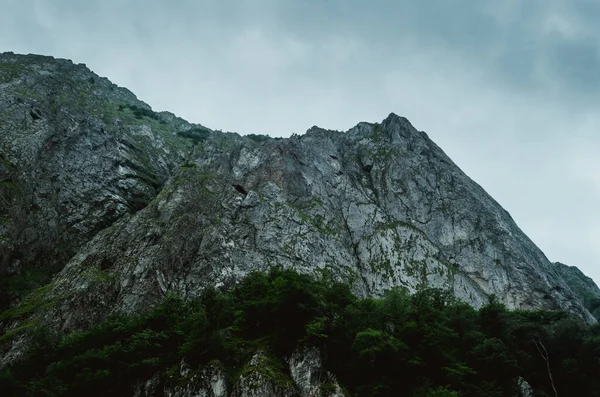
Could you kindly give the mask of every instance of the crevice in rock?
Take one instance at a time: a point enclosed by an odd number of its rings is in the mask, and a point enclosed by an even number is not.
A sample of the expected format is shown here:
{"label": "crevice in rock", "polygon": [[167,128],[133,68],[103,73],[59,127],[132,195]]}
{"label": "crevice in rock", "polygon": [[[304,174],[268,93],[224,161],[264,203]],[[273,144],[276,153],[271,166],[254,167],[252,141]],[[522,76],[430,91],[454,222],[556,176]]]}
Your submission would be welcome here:
{"label": "crevice in rock", "polygon": [[235,188],[235,190],[245,196],[248,194],[248,191],[242,186],[238,184],[233,184],[235,185],[231,185]]}
{"label": "crevice in rock", "polygon": [[40,110],[36,108],[32,108],[34,109],[31,109],[29,114],[34,121],[38,120],[42,118],[42,114]]}

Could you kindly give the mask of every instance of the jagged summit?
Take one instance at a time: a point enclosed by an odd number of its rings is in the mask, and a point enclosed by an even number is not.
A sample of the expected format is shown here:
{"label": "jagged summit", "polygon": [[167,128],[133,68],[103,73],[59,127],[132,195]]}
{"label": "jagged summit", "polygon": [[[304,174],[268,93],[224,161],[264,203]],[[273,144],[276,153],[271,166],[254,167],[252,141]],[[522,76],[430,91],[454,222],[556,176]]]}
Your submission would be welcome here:
{"label": "jagged summit", "polygon": [[[156,113],[130,92],[69,61],[5,53],[0,56],[0,172],[1,183],[0,222],[1,271],[10,278],[37,268],[58,271],[46,293],[55,303],[35,315],[61,330],[83,328],[114,312],[133,312],[149,308],[170,292],[195,297],[207,286],[231,284],[253,270],[279,266],[319,276],[326,274],[351,284],[358,295],[374,296],[399,285],[413,291],[422,284],[449,289],[458,297],[479,308],[492,294],[511,308],[566,309],[594,322],[581,297],[495,200],[460,170],[426,134],[415,129],[407,119],[392,113],[380,123],[360,123],[344,133],[312,127],[306,134],[287,139],[259,140],[218,132],[186,122],[166,112]],[[4,305],[18,301],[18,293],[4,287]]]}
{"label": "jagged summit", "polygon": [[407,118],[400,116],[393,112],[392,112],[383,120],[382,124],[397,123],[408,124],[411,128],[415,129],[414,128]]}

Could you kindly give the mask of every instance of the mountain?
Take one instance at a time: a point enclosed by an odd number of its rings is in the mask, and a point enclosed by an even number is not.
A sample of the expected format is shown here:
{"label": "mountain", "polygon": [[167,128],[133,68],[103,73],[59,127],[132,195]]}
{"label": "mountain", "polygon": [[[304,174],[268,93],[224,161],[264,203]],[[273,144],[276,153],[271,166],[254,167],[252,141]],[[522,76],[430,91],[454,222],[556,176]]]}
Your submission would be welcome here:
{"label": "mountain", "polygon": [[555,265],[559,274],[584,305],[592,314],[596,319],[600,319],[600,290],[593,280],[585,275],[575,266],[569,266],[559,262],[554,262]]}
{"label": "mountain", "polygon": [[[597,286],[580,272],[550,262],[494,199],[459,169],[425,133],[414,128],[407,119],[392,113],[380,123],[362,122],[344,132],[311,127],[305,134],[284,139],[222,132],[187,122],[167,112],[156,112],[125,89],[70,61],[37,55],[0,54],[0,264],[3,308],[12,307],[34,287],[49,282],[20,304],[21,314],[16,322],[4,316],[3,331],[26,330],[28,324],[40,324],[66,332],[89,328],[115,313],[140,313],[157,306],[168,293],[190,300],[200,296],[207,287],[232,286],[250,272],[278,267],[350,284],[358,297],[377,296],[396,286],[412,292],[424,286],[448,289],[459,299],[479,309],[493,297],[510,308],[564,310],[594,324],[589,296],[599,297]],[[25,338],[17,339],[5,347],[4,364],[19,358]],[[304,361],[318,360],[311,351],[291,360],[301,366]]]}

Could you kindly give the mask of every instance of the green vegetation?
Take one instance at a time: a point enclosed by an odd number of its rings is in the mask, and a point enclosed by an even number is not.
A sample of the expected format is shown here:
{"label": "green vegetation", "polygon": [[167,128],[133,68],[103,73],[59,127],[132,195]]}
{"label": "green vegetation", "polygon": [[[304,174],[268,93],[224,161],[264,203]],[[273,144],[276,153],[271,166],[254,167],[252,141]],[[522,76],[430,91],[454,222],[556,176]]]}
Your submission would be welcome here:
{"label": "green vegetation", "polygon": [[584,305],[592,314],[595,318],[600,320],[600,298],[596,296],[590,295],[585,295],[584,298]]}
{"label": "green vegetation", "polygon": [[[283,359],[301,345],[319,346],[327,370],[332,372],[351,396],[515,396],[516,379],[521,376],[530,383],[538,396],[554,396],[553,386],[561,396],[600,396],[600,326],[589,327],[565,313],[542,311],[510,311],[493,300],[479,311],[457,301],[447,292],[424,288],[412,296],[401,290],[392,290],[380,299],[359,299],[352,295],[347,285],[315,280],[292,271],[274,270],[267,274],[254,272],[231,290],[207,290],[200,299],[188,303],[169,295],[159,307],[142,315],[113,317],[89,330],[63,335],[33,325],[26,329],[31,344],[23,360],[0,371],[0,389],[5,396],[31,396],[130,395],[133,381],[149,379],[158,372],[162,374],[162,382],[183,382],[176,368],[183,357],[194,371],[217,361],[222,364],[230,381],[252,369],[247,366],[250,357],[260,350],[264,352],[258,371],[279,384],[290,382]],[[333,386],[326,384],[322,387],[323,395]]]}
{"label": "green vegetation", "polygon": [[373,124],[374,128],[373,129],[375,133],[376,134],[378,135],[384,132],[383,126],[379,123],[375,123]]}
{"label": "green vegetation", "polygon": [[26,317],[30,315],[41,308],[46,307],[52,304],[51,300],[46,299],[47,295],[51,288],[51,284],[38,288],[26,297],[20,304],[0,313],[0,321],[11,320],[18,320]]}
{"label": "green vegetation", "polygon": [[17,190],[18,187],[15,183],[10,180],[0,180],[0,190],[4,189],[9,190]]}
{"label": "green vegetation", "polygon": [[384,231],[385,230],[394,230],[400,227],[405,228],[417,233],[426,238],[428,237],[425,232],[417,227],[410,223],[405,222],[401,221],[394,221],[387,223],[380,223],[376,225],[376,230]]}
{"label": "green vegetation", "polygon": [[127,109],[131,110],[137,119],[142,119],[145,117],[161,122],[162,120],[159,114],[149,109],[141,107],[134,105],[128,104],[126,105],[119,105],[119,111],[123,111]]}
{"label": "green vegetation", "polygon": [[192,140],[193,144],[198,144],[203,142],[207,140],[210,135],[210,131],[206,128],[200,127],[194,127],[187,130],[177,132],[177,135]]}
{"label": "green vegetation", "polygon": [[49,283],[51,279],[51,271],[43,267],[23,266],[21,270],[18,274],[4,276],[0,283],[0,288],[4,288],[4,290],[9,292],[20,299],[28,295],[36,289]]}
{"label": "green vegetation", "polygon": [[307,199],[302,200],[295,204],[289,203],[289,207],[295,211],[302,220],[304,222],[312,226],[321,233],[325,235],[335,236],[339,234],[339,230],[340,226],[335,224],[325,216],[323,214],[315,213],[315,209],[321,209],[325,204],[318,196],[313,196]]}
{"label": "green vegetation", "polygon": [[26,65],[19,63],[0,63],[0,82],[4,83],[9,82],[21,76],[26,69]]}
{"label": "green vegetation", "polygon": [[264,142],[273,139],[273,138],[267,135],[259,134],[248,134],[244,136],[256,142]]}
{"label": "green vegetation", "polygon": [[594,317],[600,321],[600,295],[597,287],[593,280],[583,274],[580,270],[575,267],[569,266],[558,262],[554,264],[563,279],[580,300],[582,300],[584,307],[590,311]]}
{"label": "green vegetation", "polygon": [[330,235],[334,236],[338,234],[336,230],[328,226],[326,218],[320,214],[312,215],[302,211],[298,208],[295,208],[296,211],[302,220],[302,221],[311,225],[321,233],[325,235]]}

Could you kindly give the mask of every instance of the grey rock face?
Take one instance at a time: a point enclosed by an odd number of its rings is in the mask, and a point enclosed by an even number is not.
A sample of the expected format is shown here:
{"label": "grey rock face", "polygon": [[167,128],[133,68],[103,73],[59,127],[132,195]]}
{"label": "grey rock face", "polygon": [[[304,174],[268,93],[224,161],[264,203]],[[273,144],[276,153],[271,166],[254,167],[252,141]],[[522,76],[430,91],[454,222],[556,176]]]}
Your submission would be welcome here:
{"label": "grey rock face", "polygon": [[150,379],[144,382],[139,382],[133,386],[133,397],[150,397],[156,395],[160,387],[160,378],[158,374]]}
{"label": "grey rock face", "polygon": [[54,281],[55,294],[62,297],[48,315],[60,328],[71,329],[96,321],[112,311],[136,312],[155,304],[168,290],[192,299],[207,285],[229,285],[253,270],[280,266],[320,276],[326,275],[351,283],[358,295],[377,295],[397,285],[413,290],[422,285],[451,289],[460,298],[479,308],[493,294],[510,308],[541,308],[570,310],[590,321],[595,321],[540,250],[524,235],[505,210],[463,173],[425,134],[414,129],[407,120],[392,114],[380,124],[361,123],[346,133],[312,129],[304,136],[258,144],[233,134],[214,134],[191,154],[187,164],[176,172],[153,202],[139,212],[121,218],[79,251]]}
{"label": "grey rock face", "polygon": [[303,397],[320,397],[324,395],[331,397],[344,397],[345,394],[335,378],[332,374],[326,372],[323,367],[320,352],[314,348],[306,348],[300,350],[293,354],[289,361],[290,374],[297,388]]}
{"label": "grey rock face", "polygon": [[[164,397],[228,397],[227,385],[223,368],[217,362],[209,365],[198,374],[189,376],[187,380],[178,385],[167,385],[164,389]],[[180,374],[185,377],[189,375],[189,368],[185,371]],[[150,394],[147,397],[156,395]]]}
{"label": "grey rock face", "polygon": [[192,146],[192,142],[176,133],[193,128],[190,124],[171,115],[154,113],[131,93],[90,72],[84,65],[76,65],[69,61],[31,55],[0,54],[0,274],[17,274],[23,265],[59,270],[82,245],[122,216],[145,207],[156,195],[174,167],[182,162]]}
{"label": "grey rock face", "polygon": [[283,377],[275,376],[268,370],[267,358],[265,354],[259,351],[253,356],[236,383],[233,388],[232,397],[274,397],[278,396],[285,397],[291,397],[295,395],[294,385]]}
{"label": "grey rock face", "polygon": [[[2,208],[10,220],[1,225],[5,269],[19,267],[17,262],[43,256],[43,252],[54,252],[57,242],[66,240],[71,259],[51,283],[47,298],[53,302],[34,314],[42,323],[64,330],[84,328],[115,312],[135,313],[153,306],[169,291],[193,299],[207,286],[231,285],[253,270],[266,270],[274,265],[348,282],[360,296],[376,296],[397,285],[413,291],[423,285],[453,290],[456,296],[478,308],[493,294],[510,308],[541,308],[570,310],[590,322],[595,321],[555,267],[523,233],[504,209],[458,168],[426,134],[415,129],[406,119],[392,114],[380,123],[360,123],[345,133],[312,127],[304,136],[257,141],[230,133],[206,132],[168,114],[155,114],[128,92],[67,61],[34,58],[25,67],[0,76],[2,178],[23,190],[6,192]],[[20,64],[24,58],[3,54],[0,65]],[[54,100],[35,99],[56,85]],[[62,94],[84,105],[75,108]],[[23,88],[34,93],[21,95]]]}
{"label": "grey rock face", "polygon": [[555,261],[554,265],[558,273],[574,293],[577,298],[583,305],[586,308],[598,319],[600,319],[600,289],[591,278],[585,276],[576,266],[569,266]]}
{"label": "grey rock face", "polygon": [[518,378],[517,384],[518,388],[519,388],[517,397],[532,397],[534,396],[534,392],[532,388],[527,381],[526,381],[522,378]]}

